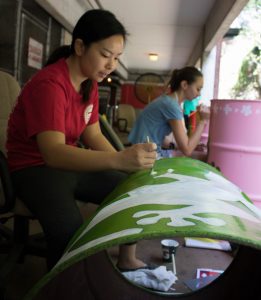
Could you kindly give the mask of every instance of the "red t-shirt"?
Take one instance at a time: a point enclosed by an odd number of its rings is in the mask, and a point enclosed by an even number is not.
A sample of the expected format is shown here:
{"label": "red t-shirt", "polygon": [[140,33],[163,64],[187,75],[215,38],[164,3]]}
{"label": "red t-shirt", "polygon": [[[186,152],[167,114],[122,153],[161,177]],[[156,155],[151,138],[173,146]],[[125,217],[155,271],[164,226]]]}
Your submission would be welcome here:
{"label": "red t-shirt", "polygon": [[51,130],[63,132],[66,138],[66,144],[76,146],[77,141],[86,126],[98,122],[98,89],[97,82],[94,83],[89,99],[87,103],[82,103],[82,97],[73,87],[69,77],[69,71],[65,59],[62,59],[57,62],[44,68],[40,71],[26,84],[18,98],[18,100],[13,111],[10,116],[8,124],[7,145],[7,154],[9,166],[11,171],[18,170],[27,167],[45,164],[38,148],[35,136],[41,132]]}

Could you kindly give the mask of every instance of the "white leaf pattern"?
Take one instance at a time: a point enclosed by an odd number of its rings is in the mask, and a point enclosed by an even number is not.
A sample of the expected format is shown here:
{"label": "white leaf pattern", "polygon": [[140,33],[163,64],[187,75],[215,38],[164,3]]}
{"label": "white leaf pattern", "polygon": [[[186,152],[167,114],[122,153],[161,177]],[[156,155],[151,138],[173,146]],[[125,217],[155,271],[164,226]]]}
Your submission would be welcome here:
{"label": "white leaf pattern", "polygon": [[243,105],[241,111],[241,112],[244,116],[248,116],[252,114],[252,107],[249,105]]}

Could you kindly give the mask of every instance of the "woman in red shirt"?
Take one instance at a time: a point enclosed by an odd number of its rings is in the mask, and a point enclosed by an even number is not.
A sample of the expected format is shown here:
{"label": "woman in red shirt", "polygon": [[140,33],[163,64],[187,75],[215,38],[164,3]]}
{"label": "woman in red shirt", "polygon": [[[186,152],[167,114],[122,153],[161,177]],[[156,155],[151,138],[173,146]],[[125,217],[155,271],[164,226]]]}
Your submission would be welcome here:
{"label": "woman in red shirt", "polygon": [[[100,203],[129,172],[152,168],[156,157],[155,144],[138,144],[119,152],[114,149],[101,132],[98,119],[98,91],[97,84],[116,69],[119,58],[123,51],[126,37],[125,29],[112,13],[104,10],[89,10],[78,21],[73,31],[70,53],[56,62],[47,66],[40,71],[24,86],[9,120],[7,145],[8,159],[14,185],[18,195],[30,210],[39,220],[45,233],[48,249],[48,264],[49,268],[53,266],[61,256],[68,242],[83,221],[74,198],[87,202]],[[125,251],[120,257],[119,267],[126,268],[138,268],[145,264],[135,257],[135,245],[123,247]],[[77,148],[77,143],[80,136],[87,148]]]}

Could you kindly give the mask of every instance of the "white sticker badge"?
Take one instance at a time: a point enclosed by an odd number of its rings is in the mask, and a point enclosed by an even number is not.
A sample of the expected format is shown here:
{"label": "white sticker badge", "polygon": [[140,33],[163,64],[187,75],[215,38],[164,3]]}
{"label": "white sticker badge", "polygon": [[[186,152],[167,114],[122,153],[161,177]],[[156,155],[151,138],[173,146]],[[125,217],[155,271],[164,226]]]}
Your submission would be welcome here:
{"label": "white sticker badge", "polygon": [[92,104],[88,106],[87,106],[84,112],[84,119],[86,124],[88,124],[89,121],[93,110],[93,104]]}

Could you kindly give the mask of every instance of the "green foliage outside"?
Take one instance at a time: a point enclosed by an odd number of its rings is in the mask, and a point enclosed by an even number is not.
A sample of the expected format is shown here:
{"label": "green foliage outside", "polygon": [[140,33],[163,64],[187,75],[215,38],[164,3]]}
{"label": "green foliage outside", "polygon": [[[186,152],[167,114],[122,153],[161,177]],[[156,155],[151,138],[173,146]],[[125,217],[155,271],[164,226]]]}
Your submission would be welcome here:
{"label": "green foliage outside", "polygon": [[239,73],[237,81],[235,85],[232,89],[231,96],[235,98],[247,99],[250,98],[261,99],[261,59],[260,55],[261,47],[261,0],[250,0],[243,11],[239,17],[239,21],[241,29],[241,34],[245,36],[249,40],[250,37],[253,42],[254,46],[250,52],[246,56],[242,62]]}
{"label": "green foliage outside", "polygon": [[259,99],[261,99],[261,67],[260,48],[256,47],[246,56],[246,57],[242,63],[239,74],[237,83],[236,84],[233,88],[233,96],[237,98],[247,98],[247,94],[248,95],[252,93]]}

